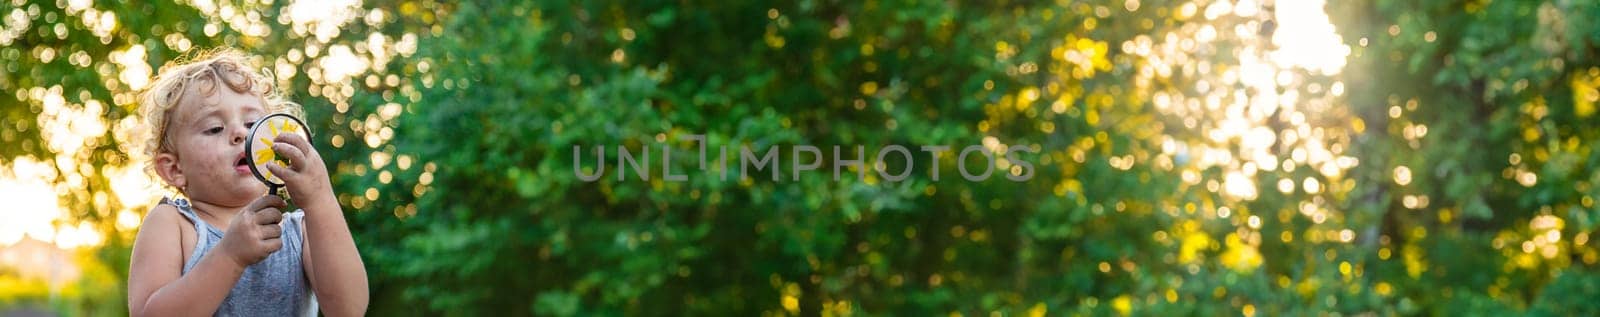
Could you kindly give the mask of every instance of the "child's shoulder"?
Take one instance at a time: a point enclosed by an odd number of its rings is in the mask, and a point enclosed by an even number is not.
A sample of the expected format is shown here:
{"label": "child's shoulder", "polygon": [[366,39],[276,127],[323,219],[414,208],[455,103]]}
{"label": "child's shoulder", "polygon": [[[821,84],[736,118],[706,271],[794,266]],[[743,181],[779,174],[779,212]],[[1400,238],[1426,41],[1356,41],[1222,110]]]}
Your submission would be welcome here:
{"label": "child's shoulder", "polygon": [[145,222],[148,223],[154,220],[159,220],[163,219],[168,220],[172,220],[183,217],[179,213],[177,207],[167,203],[161,203],[151,207],[145,218]]}
{"label": "child's shoulder", "polygon": [[141,230],[150,229],[180,229],[184,227],[183,224],[190,223],[189,219],[183,216],[177,206],[164,201],[152,207],[148,213],[147,213],[141,226]]}
{"label": "child's shoulder", "polygon": [[[139,228],[134,241],[135,257],[144,254],[161,258],[172,258],[179,259],[176,265],[182,265],[183,254],[189,254],[193,250],[197,235],[196,230],[191,220],[181,214],[179,207],[166,203],[162,203],[151,207]],[[136,252],[140,250],[147,250],[143,252]]]}

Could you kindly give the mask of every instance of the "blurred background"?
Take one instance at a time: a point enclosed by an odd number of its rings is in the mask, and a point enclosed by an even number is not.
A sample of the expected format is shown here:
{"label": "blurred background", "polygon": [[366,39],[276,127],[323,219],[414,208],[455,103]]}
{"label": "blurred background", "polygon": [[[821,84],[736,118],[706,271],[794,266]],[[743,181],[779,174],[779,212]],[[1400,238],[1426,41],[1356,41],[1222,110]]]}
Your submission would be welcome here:
{"label": "blurred background", "polygon": [[[1591,315],[1600,314],[1600,248],[1589,241],[1600,220],[1600,153],[1595,101],[1600,100],[1600,3],[1590,1],[1482,0],[1216,0],[948,1],[902,0],[763,2],[687,1],[213,1],[2,0],[0,10],[0,314],[126,315],[127,254],[143,216],[167,192],[143,173],[137,95],[164,63],[223,45],[253,54],[306,113],[371,277],[372,315],[1244,315]],[[581,165],[569,153],[574,145],[631,148],[671,146],[675,158],[693,158],[699,145],[677,139],[703,133],[712,147],[941,145],[1026,146],[1033,180],[968,182],[955,177],[956,158],[916,155],[912,177],[900,182],[814,172],[797,179],[722,181],[690,159],[675,159],[671,170],[687,172],[689,182],[629,179],[579,182],[573,170],[594,171],[592,151]],[[997,173],[1015,172],[1012,162],[1001,160]]]}

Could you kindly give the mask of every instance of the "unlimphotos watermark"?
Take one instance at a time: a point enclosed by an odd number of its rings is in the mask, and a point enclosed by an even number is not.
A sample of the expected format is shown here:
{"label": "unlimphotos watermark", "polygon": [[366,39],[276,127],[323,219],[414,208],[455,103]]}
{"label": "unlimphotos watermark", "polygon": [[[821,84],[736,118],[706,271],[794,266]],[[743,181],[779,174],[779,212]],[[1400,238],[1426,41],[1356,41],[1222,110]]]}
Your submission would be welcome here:
{"label": "unlimphotos watermark", "polygon": [[[760,152],[741,145],[730,155],[729,146],[717,146],[715,166],[721,180],[729,180],[730,170],[738,180],[767,173],[772,181],[784,181],[783,175],[780,171],[783,153],[789,153],[789,180],[799,180],[803,172],[816,171],[824,166],[823,149],[813,145],[791,145],[788,151],[780,151],[781,146],[771,146]],[[997,164],[1008,166],[1003,173],[1006,179],[1018,182],[1033,179],[1034,165],[1018,156],[1018,152],[1039,153],[1036,148],[1018,145],[1004,146],[1003,162],[997,161],[996,150],[982,145],[969,145],[956,152],[956,167],[962,178],[972,182],[984,181],[991,177]],[[905,145],[887,145],[877,149],[872,165],[879,177],[891,183],[906,180],[916,168],[913,150]],[[651,179],[650,164],[650,146],[643,146],[637,156],[624,146],[615,144],[617,169],[615,174],[618,181],[626,181],[629,168],[638,179],[647,181]],[[833,181],[839,181],[846,167],[854,167],[858,178],[866,179],[866,147],[861,145],[846,147],[835,145],[831,147]],[[606,171],[606,145],[593,146],[596,165],[592,172],[584,172],[583,145],[573,145],[574,173],[581,181],[592,182],[601,179]],[[660,142],[661,179],[670,182],[688,181],[689,174],[672,172],[672,148],[665,142]],[[928,157],[933,166],[929,171],[931,180],[940,181],[940,168],[938,162],[942,156],[953,151],[949,145],[920,145],[915,148]],[[707,147],[704,134],[693,134],[680,137],[679,141],[695,141],[699,146],[698,164],[701,172],[709,172]],[[897,156],[905,165],[896,172],[891,172],[887,160]],[[972,162],[973,168],[969,169],[969,158],[982,158],[982,163]],[[736,160],[734,168],[729,166],[730,160]],[[841,154],[848,151],[855,154]]]}

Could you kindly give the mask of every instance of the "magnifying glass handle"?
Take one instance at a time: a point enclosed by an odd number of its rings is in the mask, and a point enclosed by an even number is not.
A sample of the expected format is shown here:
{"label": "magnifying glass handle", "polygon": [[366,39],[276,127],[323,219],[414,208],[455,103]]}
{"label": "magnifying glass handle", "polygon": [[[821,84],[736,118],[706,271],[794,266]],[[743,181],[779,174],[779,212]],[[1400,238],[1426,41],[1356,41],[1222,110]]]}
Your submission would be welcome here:
{"label": "magnifying glass handle", "polygon": [[[269,185],[268,188],[269,194],[275,196],[279,197],[283,199],[287,202],[291,199],[284,189],[286,187],[279,185]],[[288,208],[283,211],[286,212],[297,209],[297,207],[290,203]]]}
{"label": "magnifying glass handle", "polygon": [[268,188],[269,194],[272,195],[277,196],[281,198],[288,199],[288,195],[284,191],[284,186],[278,185],[269,185]]}

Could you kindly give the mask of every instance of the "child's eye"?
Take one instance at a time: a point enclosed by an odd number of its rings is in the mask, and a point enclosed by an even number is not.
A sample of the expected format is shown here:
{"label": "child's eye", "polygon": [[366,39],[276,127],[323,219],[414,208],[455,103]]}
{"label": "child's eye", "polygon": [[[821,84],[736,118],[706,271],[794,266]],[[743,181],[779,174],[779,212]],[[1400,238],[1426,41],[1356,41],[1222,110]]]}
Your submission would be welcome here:
{"label": "child's eye", "polygon": [[246,129],[248,129],[252,128],[255,122],[253,121],[249,121],[251,122],[246,122],[244,125]]}
{"label": "child's eye", "polygon": [[207,131],[204,132],[209,135],[221,133],[224,129],[221,127],[216,127],[205,130]]}

